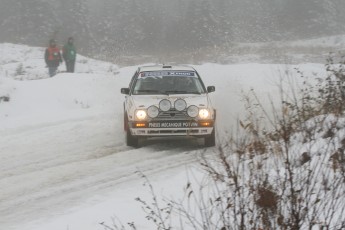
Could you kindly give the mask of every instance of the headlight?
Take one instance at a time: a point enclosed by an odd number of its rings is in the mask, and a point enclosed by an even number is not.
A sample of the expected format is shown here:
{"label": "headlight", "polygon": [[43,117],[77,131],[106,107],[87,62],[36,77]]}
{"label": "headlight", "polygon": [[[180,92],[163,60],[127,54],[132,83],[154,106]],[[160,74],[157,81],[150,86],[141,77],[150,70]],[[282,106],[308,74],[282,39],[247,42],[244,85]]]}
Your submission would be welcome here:
{"label": "headlight", "polygon": [[170,110],[171,106],[171,104],[169,100],[165,99],[164,99],[159,102],[159,106],[160,110],[164,111],[165,112]]}
{"label": "headlight", "polygon": [[209,112],[207,109],[201,109],[199,112],[199,116],[201,119],[205,119],[209,118],[210,113]]}
{"label": "headlight", "polygon": [[145,119],[147,115],[145,110],[137,110],[136,113],[136,118],[140,120],[144,120]]}
{"label": "headlight", "polygon": [[199,111],[198,107],[194,105],[192,105],[188,107],[187,112],[188,116],[192,117],[196,117],[198,115]]}
{"label": "headlight", "polygon": [[178,111],[182,111],[186,108],[187,104],[186,104],[185,100],[181,99],[177,99],[174,104],[175,109]]}
{"label": "headlight", "polygon": [[157,117],[159,113],[159,109],[155,106],[150,106],[147,111],[149,117],[153,118]]}

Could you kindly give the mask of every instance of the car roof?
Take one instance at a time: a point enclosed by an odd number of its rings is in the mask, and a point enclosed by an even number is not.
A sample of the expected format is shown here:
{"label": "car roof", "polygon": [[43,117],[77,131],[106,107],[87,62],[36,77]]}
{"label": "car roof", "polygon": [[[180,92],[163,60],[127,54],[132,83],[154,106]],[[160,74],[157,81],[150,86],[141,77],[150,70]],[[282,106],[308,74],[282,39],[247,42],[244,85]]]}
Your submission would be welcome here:
{"label": "car roof", "polygon": [[193,67],[181,65],[174,65],[176,66],[168,65],[153,65],[151,66],[143,66],[139,67],[139,72],[148,71],[156,71],[169,70],[178,71],[176,70],[189,71],[195,71],[195,69]]}

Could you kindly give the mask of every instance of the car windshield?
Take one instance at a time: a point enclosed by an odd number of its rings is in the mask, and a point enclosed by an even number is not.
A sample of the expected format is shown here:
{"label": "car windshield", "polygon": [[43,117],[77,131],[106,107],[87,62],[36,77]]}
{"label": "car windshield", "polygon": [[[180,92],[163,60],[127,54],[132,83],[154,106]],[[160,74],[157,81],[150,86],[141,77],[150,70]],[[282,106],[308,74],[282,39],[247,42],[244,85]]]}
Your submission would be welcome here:
{"label": "car windshield", "polygon": [[167,76],[150,76],[138,77],[133,89],[133,95],[145,95],[163,94],[167,95],[172,94],[200,94],[205,93],[204,88],[198,77],[194,76]]}

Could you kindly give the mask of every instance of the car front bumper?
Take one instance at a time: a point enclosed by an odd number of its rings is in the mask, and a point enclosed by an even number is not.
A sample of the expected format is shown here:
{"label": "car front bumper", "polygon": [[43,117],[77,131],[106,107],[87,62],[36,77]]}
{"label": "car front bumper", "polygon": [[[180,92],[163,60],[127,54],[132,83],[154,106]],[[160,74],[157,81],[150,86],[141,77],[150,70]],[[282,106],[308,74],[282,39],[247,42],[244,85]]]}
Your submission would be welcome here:
{"label": "car front bumper", "polygon": [[129,122],[129,127],[130,131],[133,136],[145,136],[149,137],[170,136],[206,136],[211,134],[214,128],[214,120],[209,120],[207,121],[162,121],[140,122]]}

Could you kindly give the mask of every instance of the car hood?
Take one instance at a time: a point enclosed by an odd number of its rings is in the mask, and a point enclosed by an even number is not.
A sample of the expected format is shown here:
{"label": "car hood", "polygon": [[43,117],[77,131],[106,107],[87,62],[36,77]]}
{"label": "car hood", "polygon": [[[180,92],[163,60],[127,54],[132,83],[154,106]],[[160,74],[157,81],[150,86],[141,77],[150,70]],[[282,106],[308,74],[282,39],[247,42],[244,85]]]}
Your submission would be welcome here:
{"label": "car hood", "polygon": [[210,101],[208,98],[207,94],[197,95],[192,94],[194,95],[168,95],[170,96],[162,95],[142,95],[138,96],[132,95],[132,102],[134,106],[138,109],[142,109],[147,108],[150,106],[154,105],[158,107],[159,103],[162,99],[166,99],[170,101],[172,105],[173,105],[176,100],[179,99],[183,99],[187,102],[187,107],[191,105],[195,105],[199,107],[200,108],[206,108],[210,107]]}

